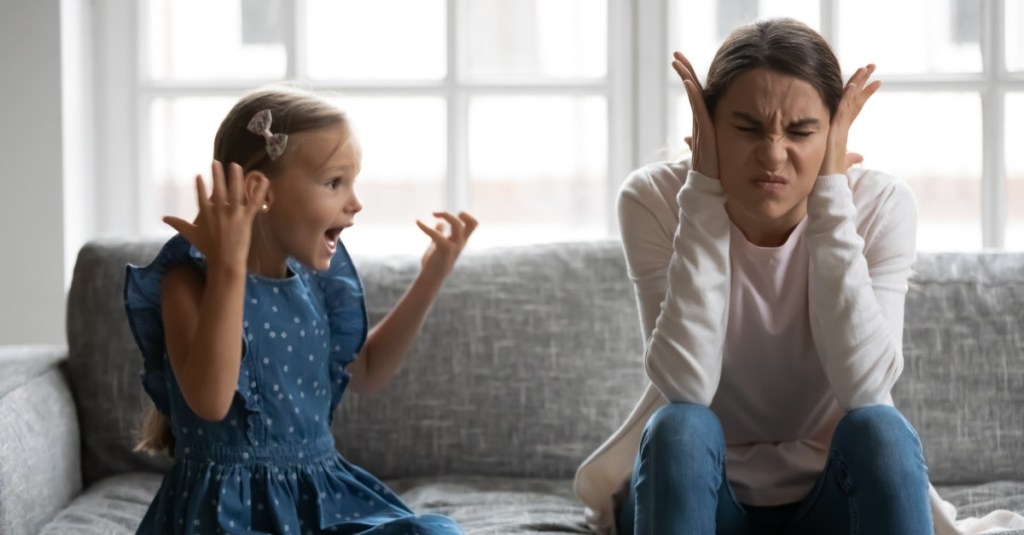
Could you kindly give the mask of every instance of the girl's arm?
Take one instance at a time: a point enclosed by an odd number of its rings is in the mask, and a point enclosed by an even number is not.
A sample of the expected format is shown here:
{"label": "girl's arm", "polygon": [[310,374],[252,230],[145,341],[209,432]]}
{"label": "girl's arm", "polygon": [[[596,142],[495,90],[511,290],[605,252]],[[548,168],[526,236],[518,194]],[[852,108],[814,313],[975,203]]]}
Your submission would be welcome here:
{"label": "girl's arm", "polygon": [[418,227],[432,238],[432,242],[423,258],[421,270],[408,289],[388,314],[370,330],[363,348],[358,356],[347,368],[351,375],[351,388],[359,394],[373,394],[382,389],[396,373],[419,332],[433,302],[478,222],[469,214],[462,212],[457,216],[437,211],[434,215],[445,220],[451,228],[448,237],[441,233],[443,224],[433,229],[417,220]]}
{"label": "girl's arm", "polygon": [[[213,162],[213,194],[207,198],[201,175],[196,177],[199,212],[195,224],[173,217],[163,219],[206,256],[206,280],[197,268],[189,265],[174,266],[165,274],[161,284],[161,303],[167,351],[173,372],[186,402],[196,415],[209,421],[219,421],[226,416],[237,387],[242,351],[242,328],[246,274],[252,223],[260,203],[244,200],[242,169],[236,164],[231,164],[227,179],[219,162]],[[246,179],[258,181],[252,190],[254,199],[263,199],[269,184],[265,177],[255,175]]]}
{"label": "girl's arm", "polygon": [[237,386],[241,359],[242,319],[245,284],[245,271],[226,269],[208,270],[204,281],[202,273],[196,267],[182,264],[168,270],[161,283],[161,302],[167,350],[173,372],[186,402],[197,416],[210,421],[218,421],[224,418],[228,411]]}

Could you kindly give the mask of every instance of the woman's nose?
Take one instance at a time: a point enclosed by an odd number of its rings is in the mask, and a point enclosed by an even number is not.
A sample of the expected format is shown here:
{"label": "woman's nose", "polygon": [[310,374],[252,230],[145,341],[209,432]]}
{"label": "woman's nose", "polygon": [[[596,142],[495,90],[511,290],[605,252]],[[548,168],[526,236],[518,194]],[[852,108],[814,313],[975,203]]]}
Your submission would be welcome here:
{"label": "woman's nose", "polygon": [[767,136],[759,142],[756,153],[759,161],[768,171],[773,171],[781,167],[785,162],[787,158],[787,151],[784,137]]}

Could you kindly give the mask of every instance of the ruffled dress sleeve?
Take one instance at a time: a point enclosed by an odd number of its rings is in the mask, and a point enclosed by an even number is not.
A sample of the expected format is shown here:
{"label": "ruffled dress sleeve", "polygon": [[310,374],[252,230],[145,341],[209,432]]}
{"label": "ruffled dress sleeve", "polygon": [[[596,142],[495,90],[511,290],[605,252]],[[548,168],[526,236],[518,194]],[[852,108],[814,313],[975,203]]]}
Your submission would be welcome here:
{"label": "ruffled dress sleeve", "polygon": [[332,394],[330,406],[330,418],[333,419],[334,412],[350,379],[350,375],[345,368],[355,359],[365,343],[368,332],[368,324],[364,296],[364,290],[351,258],[343,244],[339,241],[337,250],[328,269],[314,274],[310,285],[322,292],[330,335],[330,349],[329,368]]}
{"label": "ruffled dress sleeve", "polygon": [[129,264],[126,268],[124,288],[124,299],[129,325],[143,358],[141,377],[144,389],[159,410],[166,415],[170,415],[170,396],[171,374],[166,357],[166,348],[161,309],[161,283],[164,275],[170,267],[183,263],[191,263],[205,271],[204,256],[180,235],[175,235],[162,248],[154,260],[144,268]]}

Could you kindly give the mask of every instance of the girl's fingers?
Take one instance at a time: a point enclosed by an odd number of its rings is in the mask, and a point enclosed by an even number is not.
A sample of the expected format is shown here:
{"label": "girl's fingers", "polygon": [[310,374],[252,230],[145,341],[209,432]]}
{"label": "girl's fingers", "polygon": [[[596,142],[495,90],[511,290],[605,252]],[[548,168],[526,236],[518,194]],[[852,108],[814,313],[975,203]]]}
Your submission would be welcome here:
{"label": "girl's fingers", "polygon": [[197,228],[192,223],[176,217],[170,216],[166,216],[162,218],[163,222],[170,226],[181,235],[187,238],[191,235],[192,229]]}
{"label": "girl's fingers", "polygon": [[205,184],[201,175],[197,174],[195,178],[196,183],[197,201],[198,210],[202,211],[206,205],[210,202],[206,191]]}
{"label": "girl's fingers", "polygon": [[447,212],[432,212],[434,216],[445,220],[449,225],[451,230],[450,231],[452,239],[460,243],[464,241],[464,223],[453,215]]}
{"label": "girl's fingers", "polygon": [[231,205],[239,206],[243,204],[242,183],[242,167],[236,163],[229,163],[226,178],[226,198]]}
{"label": "girl's fingers", "polygon": [[444,244],[447,241],[443,234],[437,230],[427,225],[418,219],[417,218],[416,223],[419,228],[432,239],[435,244],[440,245]]}
{"label": "girl's fingers", "polygon": [[212,183],[212,189],[211,202],[218,205],[226,203],[226,187],[222,164],[218,160],[214,160],[211,165]]}
{"label": "girl's fingers", "polygon": [[477,227],[479,223],[473,216],[466,212],[463,211],[458,214],[459,219],[463,221],[465,225],[465,238],[467,241]]}

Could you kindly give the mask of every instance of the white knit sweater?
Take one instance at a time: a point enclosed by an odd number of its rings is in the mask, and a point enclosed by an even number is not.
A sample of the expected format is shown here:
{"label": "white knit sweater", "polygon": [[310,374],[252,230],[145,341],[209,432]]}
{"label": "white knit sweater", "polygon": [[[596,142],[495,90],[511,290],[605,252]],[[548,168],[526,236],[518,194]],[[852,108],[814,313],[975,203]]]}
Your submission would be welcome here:
{"label": "white knit sweater", "polygon": [[[847,175],[819,176],[808,200],[807,215],[782,247],[762,251],[748,243],[727,217],[721,182],[689,170],[689,162],[652,164],[629,175],[619,194],[619,219],[629,274],[635,286],[645,343],[645,364],[652,382],[622,427],[578,468],[575,491],[587,508],[587,522],[600,533],[613,533],[616,498],[629,478],[643,429],[650,416],[667,401],[698,403],[712,408],[726,431],[728,479],[741,503],[773,505],[797,501],[809,491],[825,463],[832,430],[847,410],[874,404],[892,404],[890,390],[902,371],[902,333],[907,282],[915,255],[917,205],[907,185],[881,173],[852,168]],[[955,508],[930,488],[936,535],[972,534],[1024,527],[1024,517],[1004,511],[957,522]],[[750,412],[760,405],[778,410],[771,421]],[[751,347],[769,348],[753,354]]]}

